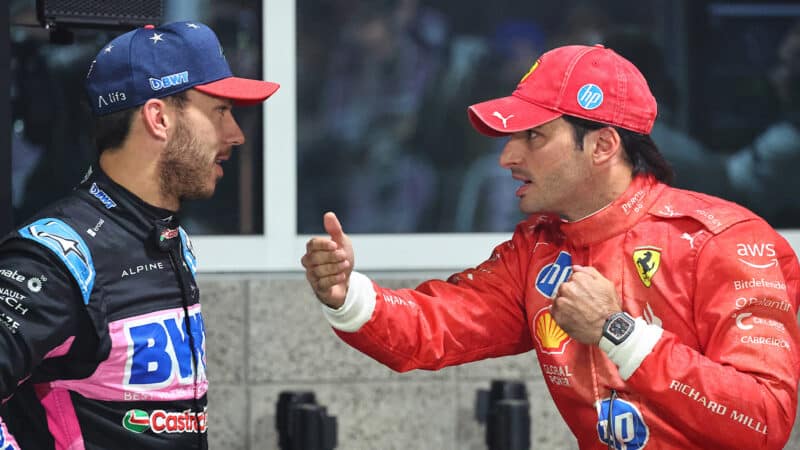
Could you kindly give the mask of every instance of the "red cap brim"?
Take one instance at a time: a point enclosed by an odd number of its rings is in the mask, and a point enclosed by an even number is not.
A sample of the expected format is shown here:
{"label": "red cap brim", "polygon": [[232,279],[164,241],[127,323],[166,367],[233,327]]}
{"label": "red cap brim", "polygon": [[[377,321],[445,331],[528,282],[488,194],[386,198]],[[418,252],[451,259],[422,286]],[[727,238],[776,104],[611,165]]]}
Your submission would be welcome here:
{"label": "red cap brim", "polygon": [[242,106],[254,105],[264,101],[278,90],[279,84],[271,82],[258,80],[234,77],[230,77],[202,85],[197,85],[193,87],[201,92],[218,97],[225,98],[233,100],[235,104]]}
{"label": "red cap brim", "polygon": [[561,112],[556,111],[539,106],[512,95],[474,104],[468,108],[469,121],[477,131],[487,136],[498,137],[530,129],[551,121],[563,115]]}

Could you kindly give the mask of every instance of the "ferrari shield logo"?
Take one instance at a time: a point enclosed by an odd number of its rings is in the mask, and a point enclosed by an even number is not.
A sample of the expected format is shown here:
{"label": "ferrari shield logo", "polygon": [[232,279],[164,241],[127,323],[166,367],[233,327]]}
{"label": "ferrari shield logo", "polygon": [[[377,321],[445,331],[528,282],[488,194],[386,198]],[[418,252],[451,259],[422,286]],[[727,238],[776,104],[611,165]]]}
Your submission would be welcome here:
{"label": "ferrari shield logo", "polygon": [[659,267],[660,263],[660,249],[652,248],[641,248],[633,252],[633,260],[640,278],[646,287],[651,287],[652,279]]}

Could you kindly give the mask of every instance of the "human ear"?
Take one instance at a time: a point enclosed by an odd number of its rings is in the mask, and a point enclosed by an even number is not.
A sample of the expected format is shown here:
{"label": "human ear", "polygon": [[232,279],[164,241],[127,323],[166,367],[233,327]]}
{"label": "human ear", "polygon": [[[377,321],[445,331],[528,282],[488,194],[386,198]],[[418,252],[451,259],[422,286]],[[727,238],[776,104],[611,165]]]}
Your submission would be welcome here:
{"label": "human ear", "polygon": [[140,114],[142,119],[145,130],[153,137],[159,140],[166,141],[168,137],[167,129],[171,126],[172,118],[166,104],[162,99],[150,99],[142,106]]}
{"label": "human ear", "polygon": [[598,165],[603,164],[614,159],[617,155],[621,154],[622,147],[621,138],[617,130],[612,127],[605,127],[597,130],[593,133],[594,142],[592,147],[592,159],[594,163]]}

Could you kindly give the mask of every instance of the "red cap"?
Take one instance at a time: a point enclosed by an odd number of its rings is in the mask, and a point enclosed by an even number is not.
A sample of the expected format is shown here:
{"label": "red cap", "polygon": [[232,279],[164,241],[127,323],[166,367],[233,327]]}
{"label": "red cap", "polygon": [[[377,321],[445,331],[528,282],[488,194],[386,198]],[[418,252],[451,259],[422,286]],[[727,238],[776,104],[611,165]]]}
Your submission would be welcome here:
{"label": "red cap", "polygon": [[499,98],[472,105],[468,109],[469,118],[473,126],[481,133],[490,136],[502,136],[536,127],[564,115],[568,115],[616,126],[643,134],[649,134],[657,113],[657,105],[644,77],[633,64],[613,51],[600,45],[592,46],[574,46],[559,47],[545,53],[538,59],[524,76],[511,96]]}
{"label": "red cap", "polygon": [[201,85],[193,86],[197,90],[215,96],[233,100],[236,105],[243,106],[249,106],[261,103],[277,91],[280,85],[273,82],[235,77],[230,77]]}

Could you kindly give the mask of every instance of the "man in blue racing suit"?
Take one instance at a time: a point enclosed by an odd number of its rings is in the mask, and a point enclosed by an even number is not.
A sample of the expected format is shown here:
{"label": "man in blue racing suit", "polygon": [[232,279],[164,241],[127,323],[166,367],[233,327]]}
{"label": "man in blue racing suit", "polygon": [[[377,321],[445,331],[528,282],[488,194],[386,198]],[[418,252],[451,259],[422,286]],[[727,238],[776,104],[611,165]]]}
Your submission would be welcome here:
{"label": "man in blue racing suit", "polygon": [[176,22],[159,27],[147,26],[121,35],[100,50],[88,71],[86,92],[95,120],[95,137],[100,156],[96,166],[73,193],[33,216],[0,241],[0,412],[0,449],[207,449],[207,427],[204,325],[195,278],[196,259],[177,215],[182,199],[211,197],[234,146],[244,143],[244,135],[230,112],[234,105],[258,104],[278,90],[275,83],[233,77],[214,32],[199,22]]}

